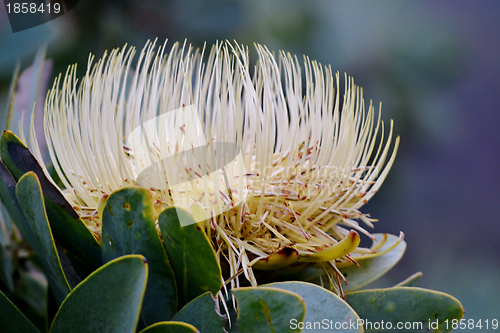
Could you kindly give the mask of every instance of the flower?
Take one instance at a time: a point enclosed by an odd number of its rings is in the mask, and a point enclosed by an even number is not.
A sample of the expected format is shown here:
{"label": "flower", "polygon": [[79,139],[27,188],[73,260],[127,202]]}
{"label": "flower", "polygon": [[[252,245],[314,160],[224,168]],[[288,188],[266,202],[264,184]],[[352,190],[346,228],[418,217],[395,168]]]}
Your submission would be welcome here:
{"label": "flower", "polygon": [[[203,223],[221,262],[227,262],[231,284],[239,286],[237,276],[242,273],[254,285],[258,284],[253,270],[276,269],[291,266],[301,267],[311,262],[326,262],[338,274],[337,267],[355,262],[349,254],[370,255],[374,251],[359,247],[359,232],[371,236],[357,221],[373,228],[374,219],[359,210],[381,186],[395,159],[399,137],[392,146],[393,123],[385,139],[384,125],[371,102],[366,111],[362,90],[346,75],[344,91],[340,93],[339,74],[304,56],[303,65],[297,57],[281,51],[277,56],[264,46],[255,45],[259,60],[253,68],[250,64],[248,47],[227,42],[214,45],[206,58],[204,50],[195,50],[186,44],[174,44],[167,54],[165,44],[161,47],[148,42],[140,54],[135,71],[131,65],[136,51],[132,46],[116,49],[93,64],[94,57],[89,58],[87,71],[80,83],[76,76],[76,65],[70,66],[64,77],[59,76],[46,97],[44,127],[50,158],[65,188],[62,192],[92,232],[100,238],[100,219],[99,208],[111,192],[127,186],[140,186],[150,189],[157,212],[176,203],[194,213],[199,205],[206,209],[208,203],[225,206]],[[185,180],[173,192],[171,175],[166,172],[151,173],[141,178],[142,171],[155,162],[178,152],[174,165],[188,173],[196,173],[194,169],[184,168],[185,151],[196,141],[200,144],[219,142],[235,142],[241,154],[233,166],[242,172],[229,172],[204,182],[198,177]],[[160,143],[148,141],[147,148],[125,144],[127,136],[147,121],[173,110],[183,110],[188,106],[195,106],[195,118],[173,117],[165,127],[157,126]],[[190,142],[185,135],[174,143],[172,132],[184,132],[196,119],[200,120],[202,132],[195,128]],[[34,142],[36,156],[41,162],[41,155]]]}

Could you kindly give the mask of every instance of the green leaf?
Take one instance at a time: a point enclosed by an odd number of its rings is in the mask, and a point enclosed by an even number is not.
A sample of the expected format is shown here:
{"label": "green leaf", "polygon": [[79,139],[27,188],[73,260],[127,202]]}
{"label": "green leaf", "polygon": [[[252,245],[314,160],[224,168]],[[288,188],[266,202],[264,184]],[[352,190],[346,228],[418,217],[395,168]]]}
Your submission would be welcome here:
{"label": "green leaf", "polygon": [[0,324],[1,322],[0,332],[17,333],[38,333],[40,332],[24,315],[5,295],[4,293],[0,291]]}
{"label": "green leaf", "polygon": [[306,307],[302,298],[298,295],[289,291],[276,288],[265,287],[253,288],[255,287],[236,288],[231,291],[237,300],[238,313],[237,322],[238,328],[241,333],[261,333],[273,332],[277,333],[294,332],[300,332],[300,329],[292,326],[291,322],[302,322],[304,319]]}
{"label": "green leaf", "polygon": [[[159,222],[160,228],[168,258],[169,258],[176,277],[180,305],[186,304],[191,300],[207,291],[216,294],[222,286],[221,269],[216,258],[215,252],[205,232],[186,211],[173,207],[164,210],[159,217]],[[182,227],[180,226],[179,217],[184,220],[193,220],[192,224]]]}
{"label": "green leaf", "polygon": [[[16,182],[4,164],[0,160],[0,197],[9,215],[17,226],[23,237],[34,251],[38,243],[32,230],[25,218],[17,199],[16,192]],[[22,280],[22,275],[21,273],[20,280]],[[40,253],[40,249],[36,252]],[[22,296],[26,295],[24,292]],[[17,282],[19,283],[19,278]]]}
{"label": "green leaf", "polygon": [[[14,291],[14,273],[15,271],[13,253],[12,255],[13,249],[16,245],[16,242],[13,237],[14,233],[12,225],[12,220],[7,211],[4,205],[0,202],[0,280],[6,287],[8,291]],[[2,190],[0,187],[0,191]]]}
{"label": "green leaf", "polygon": [[[295,293],[302,297],[305,303],[306,307],[304,322],[304,330],[301,332],[314,332],[313,326],[315,322],[322,324],[322,329],[327,329],[345,332],[362,332],[362,330],[353,324],[360,318],[353,309],[343,300],[335,294],[324,288],[314,284],[303,282],[294,281],[292,282],[281,282],[266,284],[265,286],[287,290]],[[299,324],[293,321],[294,325],[292,327]]]}
{"label": "green leaf", "polygon": [[146,286],[148,266],[144,257],[139,255],[127,255],[114,260],[107,263],[92,273],[73,290],[62,304],[54,319],[50,333],[64,333],[68,332],[77,333],[99,332],[118,333],[134,333],[139,316],[142,300]]}
{"label": "green leaf", "polygon": [[224,325],[225,319],[216,313],[215,308],[215,304],[209,291],[194,299],[183,307],[172,319],[172,320],[191,324],[201,332],[221,332]]}
{"label": "green leaf", "polygon": [[[388,252],[377,257],[366,259],[365,260],[356,258],[356,254],[352,254],[351,257],[358,262],[361,267],[354,265],[340,269],[346,278],[347,282],[347,286],[343,288],[345,292],[356,290],[374,281],[385,274],[387,272],[401,259],[406,249],[406,242],[401,241],[401,243]],[[390,247],[399,241],[399,237],[393,235],[387,234],[387,242],[376,252],[382,252]],[[378,241],[373,243],[375,245],[383,239],[384,234],[372,234]]]}
{"label": "green leaf", "polygon": [[25,217],[26,224],[23,228],[28,237],[26,239],[38,257],[57,300],[60,304],[71,290],[61,265],[50,227],[46,215],[44,203],[40,186],[37,176],[33,172],[29,172],[20,178],[16,188],[16,195],[22,211]]}
{"label": "green leaf", "polygon": [[[411,329],[398,329],[397,332],[420,332],[427,329],[431,332],[446,332],[451,331],[451,324],[449,330],[446,331],[445,320],[459,319],[463,317],[464,309],[458,300],[451,296],[440,292],[414,287],[397,287],[393,288],[368,290],[355,292],[348,294],[346,300],[355,310],[358,314],[365,322],[365,332],[381,331],[373,324],[384,321],[386,330],[391,325],[394,330],[387,330],[394,332],[399,322],[404,323],[422,323],[422,327],[415,327]],[[429,322],[439,322],[439,328],[428,327]],[[372,323],[371,327],[368,323]]]}
{"label": "green leaf", "polygon": [[413,287],[416,283],[422,276],[423,275],[422,272],[417,272],[409,277],[403,281],[394,286],[397,287],[401,287],[405,286],[409,287]]}
{"label": "green leaf", "polygon": [[[81,280],[81,279],[77,274],[71,262],[68,258],[65,251],[62,248],[58,243],[55,243],[56,247],[59,257],[61,265],[67,280],[72,289],[73,288],[82,281]],[[89,274],[85,275],[86,276]]]}
{"label": "green leaf", "polygon": [[47,297],[48,285],[45,276],[41,276],[38,270],[25,271],[19,270],[19,275],[16,282],[16,289],[14,294],[17,298],[12,297],[13,302],[16,303],[16,298],[21,299],[23,303],[28,306],[23,306],[22,310],[34,325],[40,328],[40,324],[45,321],[45,317],[47,308]]}
{"label": "green leaf", "polygon": [[102,240],[101,245],[103,262],[105,262],[126,254],[140,254],[146,257],[149,265],[149,276],[142,311],[142,317],[148,325],[160,321],[170,320],[177,310],[177,297],[175,277],[155,226],[156,214],[149,191],[141,188],[124,188],[115,192],[109,196],[103,211],[102,224]]}
{"label": "green leaf", "polygon": [[0,139],[0,153],[3,162],[10,172],[15,180],[17,180],[28,171],[32,171],[37,175],[42,188],[45,201],[45,205],[51,228],[55,238],[62,247],[68,251],[72,252],[90,267],[90,272],[102,264],[100,246],[93,234],[88,229],[73,208],[66,200],[59,189],[47,178],[38,162],[25,145],[11,131],[4,131]]}
{"label": "green leaf", "polygon": [[47,293],[46,305],[45,318],[46,319],[45,332],[48,332],[57,312],[59,309],[59,305],[56,300],[53,293],[50,289],[50,287],[48,287],[46,291]]}
{"label": "green leaf", "polygon": [[20,230],[26,240],[29,235],[25,235],[24,229],[26,224],[24,216],[17,200],[16,191],[17,182],[16,181],[2,161],[0,161],[0,197],[9,215]]}
{"label": "green leaf", "polygon": [[139,332],[140,333],[195,333],[199,332],[195,327],[187,323],[169,321],[171,322],[160,322],[152,325]]}
{"label": "green leaf", "polygon": [[[45,276],[37,269],[24,268],[17,270],[15,289],[13,292],[7,292],[2,290],[12,303],[19,308],[19,309],[38,330],[45,332],[46,324],[46,312],[47,290],[47,281]],[[3,323],[2,319],[0,319],[0,332],[4,332],[2,329]],[[28,257],[27,260],[32,261],[33,257]]]}
{"label": "green leaf", "polygon": [[[14,281],[13,277],[14,273],[14,267],[10,252],[7,246],[0,244],[0,279],[2,283],[6,286],[9,291],[14,291]],[[0,224],[2,223],[0,220]]]}

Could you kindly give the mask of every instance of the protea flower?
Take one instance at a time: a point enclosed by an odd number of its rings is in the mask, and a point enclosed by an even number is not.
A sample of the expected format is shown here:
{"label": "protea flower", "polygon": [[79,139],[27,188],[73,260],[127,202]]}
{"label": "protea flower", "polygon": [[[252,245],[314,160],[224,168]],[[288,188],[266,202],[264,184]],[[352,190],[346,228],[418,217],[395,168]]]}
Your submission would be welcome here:
{"label": "protea flower", "polygon": [[[76,78],[76,66],[70,66],[63,79],[60,75],[46,97],[44,127],[51,161],[65,187],[63,194],[96,237],[100,237],[101,209],[108,195],[122,187],[137,186],[149,189],[158,213],[165,208],[174,205],[183,207],[195,215],[217,206],[219,210],[204,217],[200,223],[209,237],[222,265],[228,266],[227,277],[235,287],[239,285],[238,275],[243,273],[253,286],[257,284],[253,269],[274,270],[301,263],[326,262],[335,272],[337,267],[355,262],[349,253],[372,255],[372,250],[359,247],[359,232],[371,236],[357,221],[373,228],[374,219],[359,210],[381,187],[395,159],[399,137],[392,146],[393,128],[391,121],[389,134],[385,135],[383,122],[372,104],[366,108],[361,89],[347,75],[341,92],[339,74],[306,57],[301,64],[297,57],[284,52],[276,55],[263,46],[256,45],[258,59],[255,66],[250,65],[248,48],[237,44],[223,43],[213,46],[208,55],[187,45],[174,44],[170,51],[149,42],[142,51],[134,71],[132,64],[136,50],[130,46],[114,50],[95,63],[90,56],[86,75],[80,80]],[[200,171],[214,172],[215,166],[198,165],[194,151],[196,144],[208,147],[218,142],[234,143],[240,150],[231,167],[207,180]],[[137,127],[172,110],[184,110],[189,106],[192,118],[177,116],[155,127],[158,141],[139,146],[126,141]],[[143,170],[168,156],[174,156],[169,161],[143,176]],[[190,138],[178,134],[199,120],[202,131],[195,127]],[[174,188],[169,166],[182,173]],[[184,167],[187,159],[195,161],[191,168]],[[34,148],[37,159],[42,160],[40,152]]]}

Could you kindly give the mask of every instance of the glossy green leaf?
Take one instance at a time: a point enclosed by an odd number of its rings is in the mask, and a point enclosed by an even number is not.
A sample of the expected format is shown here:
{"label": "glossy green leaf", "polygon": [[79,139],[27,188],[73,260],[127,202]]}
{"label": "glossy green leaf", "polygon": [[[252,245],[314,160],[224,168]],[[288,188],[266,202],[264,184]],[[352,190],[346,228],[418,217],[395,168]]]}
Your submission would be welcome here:
{"label": "glossy green leaf", "polygon": [[142,317],[148,325],[160,321],[170,320],[177,310],[177,298],[175,277],[155,226],[156,214],[149,191],[141,188],[124,188],[115,192],[109,196],[103,211],[102,224],[102,256],[104,263],[125,254],[140,254],[146,257],[149,265],[149,276],[142,311]]}
{"label": "glossy green leaf", "polygon": [[187,323],[170,321],[171,322],[161,322],[151,325],[138,333],[195,333],[199,332],[195,327]]}
{"label": "glossy green leaf", "polygon": [[27,223],[25,219],[16,197],[15,190],[17,184],[8,170],[0,159],[0,199],[2,203],[1,207],[2,211],[2,220],[0,223],[3,230],[2,235],[2,243],[0,246],[0,260],[2,260],[0,271],[0,278],[10,291],[14,290],[14,281],[13,277],[14,271],[14,265],[11,256],[11,249],[8,248],[8,244],[12,231],[12,225],[9,226],[7,223],[11,223],[11,219],[16,224],[23,235],[27,232],[23,229],[27,228]]}
{"label": "glossy green leaf", "polygon": [[[305,317],[303,321],[304,325],[303,332],[315,332],[314,327],[314,323],[321,323],[322,329],[326,329],[347,332],[362,332],[361,328],[354,325],[359,317],[353,309],[343,300],[335,294],[328,290],[315,284],[303,282],[295,281],[291,282],[280,282],[263,285],[269,287],[283,289],[293,292],[302,297],[305,303],[306,307]],[[294,326],[298,326],[298,322],[292,322]]]}
{"label": "glossy green leaf", "polygon": [[[360,288],[374,281],[385,274],[387,272],[401,259],[406,249],[406,242],[402,241],[395,248],[386,253],[374,258],[366,259],[365,260],[356,258],[356,254],[352,254],[351,257],[358,262],[361,267],[354,265],[340,269],[346,278],[348,284],[342,288],[346,292],[352,291]],[[388,234],[386,242],[378,252],[382,252],[390,247],[399,241],[399,237]],[[384,234],[372,234],[378,241],[373,243],[376,245],[382,239]]]}
{"label": "glossy green leaf", "polygon": [[73,290],[62,304],[54,319],[50,333],[64,333],[68,332],[77,333],[99,332],[118,333],[134,333],[139,316],[147,279],[147,263],[144,257],[139,255],[127,255],[114,260],[107,263],[92,273]]}
{"label": "glossy green leaf", "polygon": [[16,191],[17,182],[16,181],[2,161],[0,161],[0,197],[5,208],[14,222],[20,230],[26,240],[30,243],[29,236],[25,230],[26,222],[24,216],[17,200]]}
{"label": "glossy green leaf", "polygon": [[[463,317],[464,309],[458,300],[451,296],[440,292],[414,287],[394,287],[396,288],[379,289],[359,291],[348,294],[346,300],[354,309],[365,322],[365,332],[379,332],[373,324],[383,321],[386,323],[386,329],[391,325],[393,330],[386,330],[387,332],[394,331],[398,323],[422,323],[422,327],[415,327],[408,329],[400,328],[396,330],[399,332],[447,332],[451,330],[451,324],[448,331],[443,325],[448,318],[449,322],[453,319],[459,319]],[[430,322],[439,322],[439,328],[435,329],[428,326]],[[373,325],[368,325],[369,321]]]}
{"label": "glossy green leaf", "polygon": [[[73,288],[78,284],[80,283],[82,279],[78,276],[73,266],[73,264],[68,258],[66,253],[62,247],[57,243],[55,243],[58,254],[60,260],[61,266],[63,270],[67,280],[72,289]],[[86,276],[89,274],[85,275]]]}
{"label": "glossy green leaf", "polygon": [[56,314],[59,309],[59,305],[52,292],[49,286],[47,289],[46,309],[45,314],[46,323],[44,332],[45,331],[46,333],[49,329],[54,319]]}
{"label": "glossy green leaf", "polygon": [[5,295],[4,293],[0,291],[0,332],[17,333],[38,333],[40,332],[24,315]]}
{"label": "glossy green leaf", "polygon": [[16,181],[28,171],[32,171],[37,175],[42,188],[44,197],[47,214],[51,228],[55,238],[62,247],[73,253],[89,266],[91,271],[100,266],[102,262],[99,243],[80,218],[73,208],[66,200],[59,189],[47,178],[38,162],[25,145],[11,131],[4,131],[0,139],[0,151],[2,160]]}
{"label": "glossy green leaf", "polygon": [[[74,252],[64,251],[64,253],[70,263],[73,270],[77,275],[80,279],[80,280],[85,278],[92,273],[95,269],[93,266],[82,260],[81,257],[75,256]],[[64,268],[66,273],[66,268],[63,262],[62,261],[63,267]]]}
{"label": "glossy green leaf", "polygon": [[[213,248],[206,234],[199,225],[195,223],[193,218],[184,210],[172,207],[164,210],[159,217],[159,223],[162,236],[166,251],[176,277],[180,305],[184,305],[191,300],[207,291],[217,293],[222,286],[221,269],[219,265]],[[185,220],[193,220],[194,223],[181,228],[180,224],[178,214]]]}
{"label": "glossy green leaf", "polygon": [[241,333],[238,328],[237,321],[238,314],[236,309],[235,308],[235,302],[233,305],[232,294],[229,290],[228,295],[230,297],[226,297],[226,302],[228,309],[228,313],[224,312],[225,313],[226,317],[230,317],[226,321],[225,327],[224,327],[227,332],[228,333]]}
{"label": "glossy green leaf", "polygon": [[277,332],[275,333],[296,332],[300,332],[300,329],[290,324],[294,322],[303,322],[306,310],[306,306],[302,298],[295,293],[285,290],[276,288],[264,287],[255,288],[251,287],[232,289],[232,294],[236,297],[238,312],[237,322],[238,330],[242,333]]}
{"label": "glossy green leaf", "polygon": [[16,189],[16,194],[18,201],[27,223],[24,227],[25,231],[28,235],[27,241],[31,241],[30,245],[36,253],[38,257],[57,300],[61,303],[71,290],[63,270],[49,224],[47,219],[42,192],[37,176],[33,172],[28,172],[19,179]]}
{"label": "glossy green leaf", "polygon": [[403,281],[394,286],[397,287],[401,287],[405,286],[409,287],[413,287],[420,278],[421,278],[423,274],[421,272],[417,272],[409,277]]}
{"label": "glossy green leaf", "polygon": [[215,304],[209,291],[194,299],[183,307],[173,318],[172,320],[188,323],[194,326],[201,332],[221,332],[224,325],[225,319],[215,312]]}

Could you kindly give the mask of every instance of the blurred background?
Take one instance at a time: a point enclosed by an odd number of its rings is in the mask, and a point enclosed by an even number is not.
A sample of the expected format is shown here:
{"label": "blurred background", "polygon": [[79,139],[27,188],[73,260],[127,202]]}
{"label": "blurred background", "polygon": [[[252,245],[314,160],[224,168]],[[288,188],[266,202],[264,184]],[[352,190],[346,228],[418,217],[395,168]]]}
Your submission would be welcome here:
{"label": "blurred background", "polygon": [[[21,110],[31,111],[26,102],[33,93],[33,82],[37,76],[37,91],[41,91],[39,109],[47,87],[60,72],[65,72],[69,64],[78,63],[80,73],[84,72],[90,52],[101,58],[104,51],[128,44],[141,48],[148,39],[187,41],[198,47],[227,39],[250,45],[257,42],[277,51],[282,49],[300,56],[304,54],[355,78],[355,82],[364,88],[364,100],[383,101],[383,120],[395,119],[395,133],[401,136],[401,145],[394,167],[381,190],[363,210],[380,220],[373,232],[405,233],[408,246],[402,261],[377,286],[391,286],[419,270],[425,274],[417,285],[450,293],[464,304],[466,319],[500,319],[500,192],[495,191],[500,182],[500,80],[500,1],[340,1],[198,0],[184,1],[80,0],[73,10],[49,23],[16,33],[12,32],[4,7],[0,5],[0,107],[3,111],[16,62],[20,61],[21,75],[18,82],[18,99],[15,106],[14,121],[19,120]],[[44,68],[36,67],[36,52],[47,42],[46,61]],[[24,288],[36,288],[26,281]],[[24,302],[37,302],[35,298]]]}

